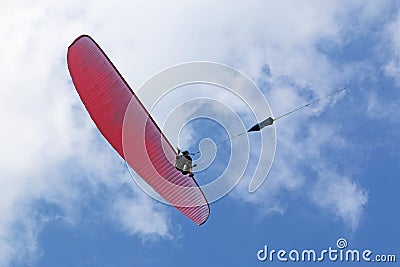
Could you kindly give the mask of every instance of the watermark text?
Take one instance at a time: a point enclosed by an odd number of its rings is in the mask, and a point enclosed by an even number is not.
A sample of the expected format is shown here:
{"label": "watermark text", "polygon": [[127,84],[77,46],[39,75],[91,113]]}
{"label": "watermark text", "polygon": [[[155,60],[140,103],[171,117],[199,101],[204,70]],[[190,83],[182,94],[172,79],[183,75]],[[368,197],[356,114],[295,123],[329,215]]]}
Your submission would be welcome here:
{"label": "watermark text", "polygon": [[336,241],[336,247],[330,247],[321,250],[307,249],[300,250],[296,249],[287,250],[283,249],[275,250],[277,249],[270,249],[267,244],[257,252],[257,259],[263,262],[268,261],[272,262],[276,261],[283,262],[320,262],[325,261],[338,262],[396,262],[396,254],[374,254],[372,250],[368,249],[361,250],[357,249],[347,249],[348,244],[346,239],[341,238]]}

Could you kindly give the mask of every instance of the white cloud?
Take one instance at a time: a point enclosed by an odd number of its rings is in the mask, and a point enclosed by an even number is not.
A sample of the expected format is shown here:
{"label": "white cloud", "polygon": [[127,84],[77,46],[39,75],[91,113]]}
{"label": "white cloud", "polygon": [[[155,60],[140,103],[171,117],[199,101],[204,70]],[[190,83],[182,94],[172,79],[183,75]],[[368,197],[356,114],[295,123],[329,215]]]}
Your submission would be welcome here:
{"label": "white cloud", "polygon": [[164,210],[159,207],[155,206],[151,203],[152,199],[145,194],[144,197],[134,199],[131,197],[120,197],[116,199],[111,208],[111,213],[116,215],[116,222],[121,228],[123,230],[133,235],[138,234],[144,239],[163,238],[173,239],[173,237],[170,232],[170,226],[164,217],[167,217]]}
{"label": "white cloud", "polygon": [[[47,222],[61,218],[64,223],[74,226],[85,220],[94,220],[96,214],[90,212],[90,197],[101,202],[105,197],[98,188],[104,186],[111,196],[117,196],[117,192],[129,186],[130,179],[122,161],[98,133],[81,104],[70,80],[66,66],[66,49],[75,36],[67,18],[63,12],[59,13],[63,8],[75,8],[61,3],[57,8],[48,3],[41,5],[32,5],[28,2],[11,2],[7,8],[0,8],[4,12],[0,19],[0,35],[2,39],[0,55],[2,59],[0,63],[1,78],[0,101],[1,113],[0,120],[2,124],[0,162],[0,266],[8,266],[14,263],[29,264],[39,258],[42,250],[37,241],[38,236]],[[155,228],[167,220],[163,212],[154,213],[154,219],[149,213],[146,225],[136,220],[128,224],[135,227],[135,231],[127,234],[147,235],[149,228],[153,227],[151,235],[167,236],[168,228]],[[136,208],[144,210],[154,210],[156,205],[151,202],[142,201],[135,204]],[[55,214],[49,214],[37,208],[44,205],[54,205],[58,208]],[[121,230],[125,229],[126,219],[121,214],[120,219]],[[113,220],[103,208],[105,220]],[[9,14],[4,10],[16,10]],[[129,197],[134,198],[137,194],[132,193]]]}
{"label": "white cloud", "polygon": [[[308,99],[310,95],[319,96],[334,88],[347,71],[337,71],[327,57],[316,46],[321,41],[330,40],[339,48],[358,34],[357,29],[368,31],[368,27],[382,11],[386,11],[391,8],[385,0],[366,4],[360,0],[342,2],[332,1],[302,1],[300,5],[290,1],[247,2],[216,1],[154,1],[150,2],[110,1],[10,1],[0,4],[0,71],[1,75],[0,102],[2,131],[0,142],[0,266],[8,266],[12,261],[28,258],[35,259],[40,253],[37,236],[50,218],[35,217],[27,222],[22,220],[35,212],[34,200],[57,205],[64,220],[72,225],[79,223],[85,192],[102,197],[97,188],[104,185],[111,193],[120,190],[127,182],[125,168],[118,157],[97,133],[77,97],[69,78],[65,60],[67,46],[81,33],[93,35],[134,89],[151,75],[170,65],[193,60],[210,60],[231,64],[257,80],[266,80],[272,87],[267,93],[275,114],[280,114]],[[269,194],[264,198],[262,193],[242,197],[258,203],[272,203],[268,209],[283,212],[284,204],[272,200],[283,191],[302,189],[308,178],[299,168],[308,162],[318,160],[322,166],[329,165],[329,158],[320,150],[333,140],[340,144],[346,141],[330,126],[317,124],[302,137],[305,123],[321,109],[310,115],[303,113],[278,124],[278,153],[273,172],[264,187]],[[131,197],[113,199],[119,226],[131,234],[169,238],[168,216],[162,209],[133,192]],[[320,202],[322,208],[333,207],[333,212],[353,228],[357,225],[368,197],[361,187],[345,175],[335,172],[331,175],[337,183],[328,183],[326,190],[343,193]],[[389,31],[393,33],[394,51],[398,54],[398,34],[395,22]],[[266,63],[270,69],[270,76],[266,78],[260,71]],[[394,60],[390,66],[398,70],[398,61]],[[317,178],[317,184],[323,183],[322,172]],[[19,249],[26,243],[31,244],[27,250]],[[15,222],[24,222],[19,228],[15,228]],[[312,199],[325,196],[316,191],[316,195]],[[138,219],[137,214],[144,212],[145,216]]]}
{"label": "white cloud", "polygon": [[397,83],[398,86],[400,83],[400,27],[400,11],[392,22],[387,25],[386,32],[386,37],[389,42],[390,46],[390,54],[389,60],[386,67],[386,73],[390,75]]}
{"label": "white cloud", "polygon": [[367,113],[371,119],[383,119],[390,123],[394,123],[398,124],[400,121],[398,115],[400,111],[400,102],[395,99],[387,100],[380,97],[375,93],[371,93],[367,95]]}
{"label": "white cloud", "polygon": [[338,218],[339,218],[350,227],[354,231],[357,227],[363,214],[364,207],[368,201],[368,193],[353,181],[346,177],[340,177],[335,173],[331,173],[325,169],[320,175],[320,179],[316,183],[311,192],[311,198],[316,205],[334,214]]}
{"label": "white cloud", "polygon": [[[287,206],[287,199],[297,198],[302,199],[307,198],[314,204],[326,212],[341,220],[349,229],[356,230],[368,200],[368,193],[352,179],[346,176],[335,166],[346,164],[344,163],[332,161],[333,155],[345,153],[347,147],[351,146],[347,140],[340,135],[340,127],[314,121],[297,114],[295,118],[289,118],[285,121],[277,122],[278,142],[275,162],[267,180],[259,191],[247,197],[245,190],[247,181],[239,185],[239,189],[234,192],[235,196],[249,202],[261,204],[260,208],[265,214],[276,213],[282,214]],[[294,126],[302,128],[301,132],[293,130],[292,120],[296,120]]]}
{"label": "white cloud", "polygon": [[366,92],[366,108],[367,114],[371,119],[382,120],[383,119],[392,125],[399,125],[400,120],[397,115],[400,111],[400,101],[398,100],[399,92],[398,88],[400,84],[400,12],[397,12],[392,20],[386,24],[382,33],[382,42],[378,47],[380,51],[386,51],[381,56],[385,62],[385,65],[378,74],[377,81],[386,82],[385,87],[381,88],[374,88],[370,92]]}

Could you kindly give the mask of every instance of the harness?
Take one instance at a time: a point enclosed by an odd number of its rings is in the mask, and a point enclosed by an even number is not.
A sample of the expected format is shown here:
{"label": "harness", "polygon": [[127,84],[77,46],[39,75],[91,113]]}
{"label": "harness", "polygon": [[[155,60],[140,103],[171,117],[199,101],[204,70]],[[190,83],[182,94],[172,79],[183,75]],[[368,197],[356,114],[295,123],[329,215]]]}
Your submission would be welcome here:
{"label": "harness", "polygon": [[192,161],[188,159],[183,155],[180,155],[176,157],[176,162],[175,167],[180,170],[183,171],[190,171],[190,170],[192,166]]}

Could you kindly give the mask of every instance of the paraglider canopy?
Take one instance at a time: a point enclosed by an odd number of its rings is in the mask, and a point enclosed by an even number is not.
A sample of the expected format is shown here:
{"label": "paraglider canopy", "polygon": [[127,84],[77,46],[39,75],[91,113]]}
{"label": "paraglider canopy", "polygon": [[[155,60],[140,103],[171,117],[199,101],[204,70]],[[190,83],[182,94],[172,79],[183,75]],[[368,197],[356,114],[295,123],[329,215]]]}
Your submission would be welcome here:
{"label": "paraglider canopy", "polygon": [[203,224],[209,217],[209,205],[203,193],[194,179],[177,171],[173,163],[177,154],[165,136],[124,79],[104,53],[91,37],[82,34],[69,46],[67,55],[68,67],[75,87],[82,101],[98,129],[117,152],[134,169],[137,174],[167,202],[175,207],[198,225]]}

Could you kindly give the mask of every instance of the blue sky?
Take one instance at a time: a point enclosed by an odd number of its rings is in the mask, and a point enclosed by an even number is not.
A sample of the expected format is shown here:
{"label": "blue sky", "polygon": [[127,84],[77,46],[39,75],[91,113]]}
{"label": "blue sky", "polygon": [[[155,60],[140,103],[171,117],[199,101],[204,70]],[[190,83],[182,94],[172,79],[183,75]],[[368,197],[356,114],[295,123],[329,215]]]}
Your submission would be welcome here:
{"label": "blue sky", "polygon": [[[129,1],[18,1],[0,3],[0,81],[0,118],[2,123],[0,165],[0,266],[254,266],[292,264],[257,260],[257,252],[262,248],[294,250],[337,248],[336,240],[346,238],[349,249],[370,250],[375,254],[394,254],[398,258],[396,263],[368,263],[372,265],[400,266],[399,222],[400,126],[400,6],[398,1],[242,1],[190,1],[147,2]],[[124,162],[98,132],[76,94],[66,66],[66,48],[78,36],[85,33],[93,36],[135,91],[151,76],[170,66],[195,60],[219,62],[240,70],[257,84],[269,103],[273,114],[277,116],[348,84],[352,85],[344,93],[276,122],[277,147],[274,162],[267,178],[256,193],[248,194],[250,176],[246,175],[228,195],[212,203],[210,219],[200,228],[175,209],[153,200],[134,183]],[[210,123],[198,130],[200,120],[186,126],[179,137],[183,145],[195,147],[202,138],[224,138],[223,130]],[[198,180],[207,181],[220,173],[227,159],[227,150],[219,150],[211,168],[196,174]],[[242,108],[223,95],[217,100],[227,104],[240,115],[245,126],[252,124]],[[348,265],[363,266],[367,263],[325,261],[316,263],[302,262],[299,266],[319,265],[328,266]],[[210,107],[202,103],[196,106],[183,106],[182,120]],[[215,115],[223,121],[230,116],[217,106]],[[158,108],[154,116],[164,116],[171,110]],[[254,166],[257,159],[251,158],[249,165]]]}

